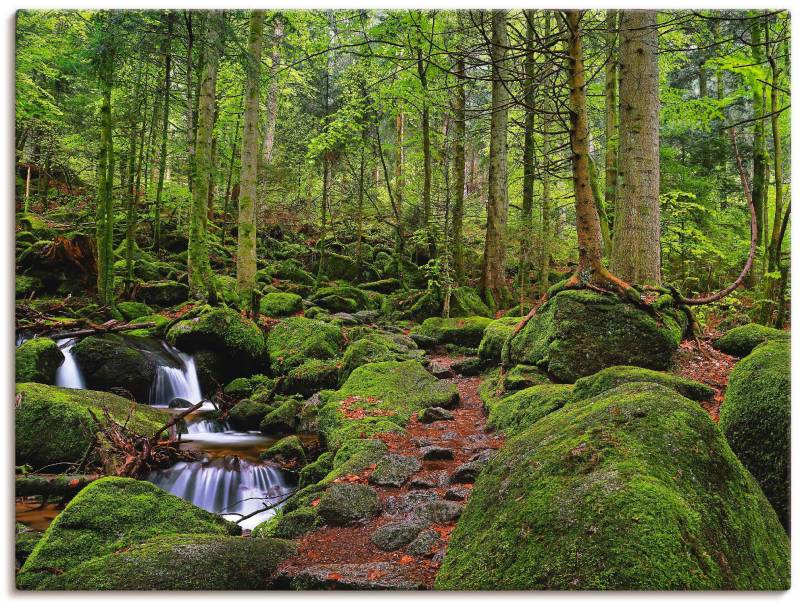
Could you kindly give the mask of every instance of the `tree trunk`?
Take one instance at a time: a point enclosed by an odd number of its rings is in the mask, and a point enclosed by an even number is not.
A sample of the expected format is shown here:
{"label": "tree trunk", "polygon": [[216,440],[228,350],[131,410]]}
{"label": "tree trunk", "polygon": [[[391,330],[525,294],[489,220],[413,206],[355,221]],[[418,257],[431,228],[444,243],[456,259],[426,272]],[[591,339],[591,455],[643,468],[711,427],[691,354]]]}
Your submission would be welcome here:
{"label": "tree trunk", "polygon": [[466,162],[465,157],[466,121],[465,62],[463,56],[459,56],[456,62],[455,71],[457,82],[453,104],[454,122],[454,134],[453,151],[454,155],[453,166],[454,175],[453,182],[452,235],[452,251],[454,275],[456,285],[462,284],[464,277],[463,217],[464,211]]}
{"label": "tree trunk", "polygon": [[270,69],[270,85],[267,98],[265,131],[262,149],[262,156],[264,165],[267,166],[271,164],[276,126],[277,121],[279,89],[278,74],[278,70],[280,66],[281,52],[281,46],[283,35],[283,23],[281,15],[279,13],[274,16],[272,51],[271,57],[272,63]]}
{"label": "tree trunk", "polygon": [[[616,208],[617,192],[617,153],[619,141],[618,126],[618,100],[617,96],[618,76],[618,66],[616,49],[618,36],[618,10],[608,10],[606,17],[606,37],[607,53],[605,71],[606,78],[605,85],[605,127],[606,143],[605,166],[605,207],[607,211],[611,208]],[[608,257],[612,251],[610,237],[605,252]]]}
{"label": "tree trunk", "polygon": [[188,170],[189,191],[192,192],[194,179],[195,151],[195,138],[196,132],[194,120],[194,112],[195,108],[193,94],[193,83],[192,79],[193,65],[194,32],[193,29],[193,15],[192,11],[185,10],[184,15],[187,32],[186,84],[186,126]]}
{"label": "tree trunk", "polygon": [[237,281],[240,297],[244,306],[252,313],[256,311],[252,304],[254,297],[256,265],[256,237],[255,218],[256,184],[258,164],[258,146],[259,82],[265,10],[253,10],[250,19],[250,29],[246,62],[247,81],[245,102],[241,162],[237,259]]}
{"label": "tree trunk", "polygon": [[535,38],[534,24],[536,11],[527,8],[524,12],[526,23],[526,34],[524,67],[525,77],[524,91],[525,115],[523,145],[523,174],[521,219],[522,223],[520,248],[519,295],[522,314],[525,314],[524,306],[529,286],[530,256],[532,251],[533,227],[534,164],[535,160],[534,151],[534,142],[535,114],[534,110],[535,96],[534,92],[535,64],[534,48]]}
{"label": "tree trunk", "polygon": [[661,284],[660,259],[659,166],[659,94],[657,12],[632,10],[622,12],[620,48],[620,145],[619,174],[621,185],[615,224],[611,270],[626,281],[647,284]]}
{"label": "tree trunk", "polygon": [[435,257],[435,242],[432,230],[431,219],[431,182],[432,176],[430,134],[430,111],[428,95],[427,66],[423,58],[422,48],[417,48],[417,65],[418,75],[423,92],[421,117],[423,152],[423,186],[422,197],[424,226],[428,247],[429,258]]}
{"label": "tree trunk", "polygon": [[163,50],[165,57],[164,88],[163,123],[161,138],[160,162],[154,213],[154,249],[157,253],[160,249],[161,233],[161,219],[162,197],[167,160],[167,149],[169,122],[169,116],[171,81],[171,42],[174,20],[174,11],[168,11],[166,15],[167,34],[163,42]]}
{"label": "tree trunk", "polygon": [[[752,191],[753,203],[756,209],[757,225],[757,244],[761,245],[763,239],[764,221],[763,217],[766,194],[765,169],[768,160],[765,141],[763,84],[754,81],[752,93],[753,97],[754,126],[753,139],[753,164]],[[754,64],[759,65],[764,61],[764,54],[762,44],[761,25],[760,20],[751,27],[752,60]],[[752,11],[751,14],[760,14],[761,11]]]}
{"label": "tree trunk", "polygon": [[211,172],[213,115],[216,92],[216,85],[224,18],[222,11],[213,10],[208,12],[205,41],[205,60],[200,79],[200,90],[198,105],[197,133],[195,143],[195,168],[188,252],[189,289],[195,297],[208,299],[212,304],[216,302],[216,294],[213,274],[211,269],[207,242],[209,177]]}
{"label": "tree trunk", "polygon": [[395,190],[394,194],[395,202],[395,210],[397,225],[396,231],[397,235],[396,250],[396,260],[399,271],[401,267],[401,261],[404,251],[405,235],[403,217],[404,179],[404,172],[403,168],[404,156],[404,139],[405,117],[401,106],[396,116],[395,157]]}
{"label": "tree trunk", "polygon": [[506,225],[508,209],[507,182],[507,130],[509,93],[503,81],[508,40],[506,26],[506,12],[502,10],[493,10],[491,14],[492,24],[492,38],[490,51],[492,66],[492,88],[488,188],[487,221],[483,263],[483,270],[480,287],[485,300],[497,307],[503,307],[510,297],[505,278]]}

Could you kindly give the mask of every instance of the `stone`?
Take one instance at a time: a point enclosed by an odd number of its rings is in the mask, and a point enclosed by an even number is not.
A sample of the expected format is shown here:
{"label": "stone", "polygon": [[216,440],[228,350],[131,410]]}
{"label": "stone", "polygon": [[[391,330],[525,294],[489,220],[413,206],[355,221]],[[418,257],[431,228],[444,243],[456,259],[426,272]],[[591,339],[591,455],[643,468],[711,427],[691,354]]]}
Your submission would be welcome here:
{"label": "stone", "polygon": [[16,366],[16,382],[35,382],[47,384],[54,384],[55,376],[58,369],[65,357],[54,340],[44,337],[36,337],[25,342],[16,348],[15,362]]}
{"label": "stone", "polygon": [[433,445],[424,447],[420,450],[423,460],[427,461],[450,460],[455,458],[452,449]]}
{"label": "stone", "polygon": [[394,551],[400,549],[414,540],[422,529],[424,527],[418,523],[406,522],[391,522],[380,527],[372,534],[371,540],[374,545],[381,550],[386,551]]}
{"label": "stone", "polygon": [[418,414],[418,418],[421,423],[427,424],[439,421],[450,421],[454,420],[454,416],[452,412],[440,407],[429,407],[424,409]]}
{"label": "stone", "polygon": [[387,454],[378,462],[375,468],[369,477],[369,483],[380,486],[386,486],[398,488],[403,485],[409,477],[421,469],[421,463],[414,457],[395,454]]}
{"label": "stone", "polygon": [[362,484],[346,483],[333,484],[324,492],[316,508],[319,515],[330,525],[349,525],[369,519],[380,514],[381,507],[377,494],[373,488]]}

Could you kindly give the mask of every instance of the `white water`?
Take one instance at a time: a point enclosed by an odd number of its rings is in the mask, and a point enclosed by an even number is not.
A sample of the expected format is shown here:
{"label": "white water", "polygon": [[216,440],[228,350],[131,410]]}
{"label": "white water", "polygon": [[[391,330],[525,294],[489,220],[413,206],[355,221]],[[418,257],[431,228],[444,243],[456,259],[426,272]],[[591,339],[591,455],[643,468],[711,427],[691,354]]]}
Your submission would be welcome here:
{"label": "white water", "polygon": [[167,406],[174,398],[180,398],[194,404],[203,400],[203,396],[199,382],[194,361],[191,356],[163,343],[163,347],[169,357],[177,361],[177,366],[165,364],[161,361],[158,365],[155,379],[150,394],[150,404],[157,406]]}
{"label": "white water", "polygon": [[[280,471],[274,468],[228,457],[204,462],[181,462],[168,469],[151,473],[147,479],[162,489],[211,512],[218,513],[231,520],[235,521],[268,505],[278,503],[291,491],[291,487],[287,485]],[[266,510],[240,522],[243,528],[250,530],[276,513],[274,509]]]}
{"label": "white water", "polygon": [[60,349],[64,355],[64,360],[57,370],[55,377],[55,385],[66,388],[77,389],[86,389],[86,384],[84,378],[73,354],[72,349],[78,341],[74,338],[60,340],[58,343]]}

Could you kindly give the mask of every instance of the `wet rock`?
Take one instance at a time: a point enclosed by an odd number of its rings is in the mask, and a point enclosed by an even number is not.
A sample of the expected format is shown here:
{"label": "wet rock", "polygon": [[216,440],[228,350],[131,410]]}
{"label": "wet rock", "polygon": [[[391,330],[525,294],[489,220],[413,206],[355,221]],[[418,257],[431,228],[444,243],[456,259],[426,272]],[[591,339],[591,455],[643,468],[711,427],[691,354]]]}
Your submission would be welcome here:
{"label": "wet rock", "polygon": [[450,484],[467,483],[474,483],[481,470],[489,461],[492,458],[494,451],[490,450],[484,450],[473,456],[470,461],[459,466],[453,473],[450,478]]}
{"label": "wet rock", "polygon": [[423,528],[422,524],[410,522],[393,522],[384,525],[377,529],[371,536],[371,541],[375,546],[384,551],[395,551],[412,542]]}
{"label": "wet rock", "polygon": [[140,284],[137,293],[137,297],[142,301],[148,304],[164,307],[176,305],[187,300],[189,295],[189,287],[185,284],[174,281],[153,281]]}
{"label": "wet rock", "polygon": [[452,412],[440,407],[430,407],[422,410],[418,416],[420,422],[428,424],[438,421],[449,421],[454,420],[454,416]]}
{"label": "wet rock", "polygon": [[168,407],[174,409],[183,409],[191,407],[192,403],[182,398],[174,398],[169,402]]}
{"label": "wet rock", "polygon": [[412,475],[421,469],[421,464],[418,459],[413,457],[394,454],[387,454],[378,462],[375,469],[369,477],[369,483],[376,485],[383,486],[400,487]]}
{"label": "wet rock", "polygon": [[291,435],[283,438],[275,443],[269,448],[260,454],[260,458],[264,460],[268,460],[276,463],[285,469],[296,469],[306,465],[306,456],[304,448],[299,438],[295,435]]}
{"label": "wet rock", "polygon": [[16,382],[36,382],[50,384],[54,383],[56,371],[65,358],[54,340],[43,337],[38,337],[29,340],[20,345],[16,350]]}
{"label": "wet rock", "polygon": [[452,450],[453,449],[436,446],[427,446],[421,449],[422,459],[426,461],[443,460],[450,460],[454,459],[454,454]]}
{"label": "wet rock", "polygon": [[407,574],[407,570],[402,566],[387,562],[375,562],[362,564],[324,564],[308,566],[296,573],[290,573],[286,571],[280,574],[276,582],[277,586],[289,587],[296,590],[340,589],[345,590],[420,590],[425,587],[419,580]]}
{"label": "wet rock", "polygon": [[105,391],[113,391],[119,388],[128,392],[139,402],[147,402],[156,372],[156,364],[153,358],[143,352],[128,345],[123,337],[113,334],[83,338],[73,349],[74,356],[83,373],[87,386],[91,389]]}
{"label": "wet rock", "polygon": [[441,524],[453,522],[460,516],[463,510],[463,505],[457,502],[437,499],[421,505],[414,509],[414,515],[418,520],[429,523]]}
{"label": "wet rock", "polygon": [[463,487],[454,487],[447,490],[444,495],[444,499],[450,501],[464,501],[468,497],[470,493],[470,489]]}
{"label": "wet rock", "polygon": [[408,553],[417,557],[431,557],[439,547],[441,542],[441,538],[437,532],[433,530],[425,530],[418,534],[418,536],[411,542],[406,550]]}
{"label": "wet rock", "polygon": [[361,484],[341,483],[343,484],[334,484],[324,492],[317,507],[317,512],[329,525],[348,525],[365,520],[380,514],[381,506],[376,491],[371,487]]}

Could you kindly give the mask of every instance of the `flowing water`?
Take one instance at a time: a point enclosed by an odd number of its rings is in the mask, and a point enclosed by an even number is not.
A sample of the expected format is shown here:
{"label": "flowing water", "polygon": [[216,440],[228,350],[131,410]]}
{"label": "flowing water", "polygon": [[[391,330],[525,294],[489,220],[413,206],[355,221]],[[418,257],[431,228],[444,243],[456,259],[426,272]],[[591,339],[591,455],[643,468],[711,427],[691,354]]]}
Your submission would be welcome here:
{"label": "flowing water", "polygon": [[58,345],[64,356],[64,360],[57,370],[55,377],[55,385],[62,387],[74,389],[86,389],[86,383],[75,358],[72,352],[73,348],[77,342],[77,339],[71,338],[58,341]]}

